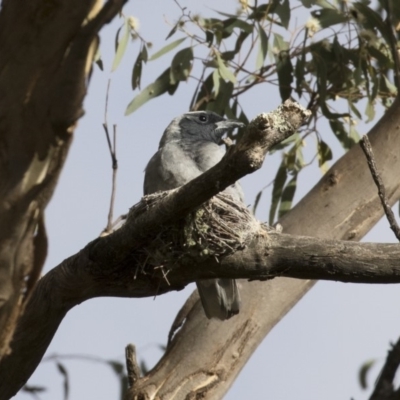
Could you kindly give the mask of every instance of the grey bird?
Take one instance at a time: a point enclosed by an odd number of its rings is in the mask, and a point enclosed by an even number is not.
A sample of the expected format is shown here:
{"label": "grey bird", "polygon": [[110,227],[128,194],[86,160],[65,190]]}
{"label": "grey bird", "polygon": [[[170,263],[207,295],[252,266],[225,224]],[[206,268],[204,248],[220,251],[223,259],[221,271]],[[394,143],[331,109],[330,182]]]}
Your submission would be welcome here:
{"label": "grey bird", "polygon": [[[245,126],[240,121],[228,120],[210,111],[197,111],[184,114],[174,119],[165,130],[160,142],[158,150],[150,160],[145,170],[144,189],[144,194],[150,194],[155,192],[168,190],[179,187],[192,180],[219,162],[225,153],[220,146],[222,135],[235,128]],[[240,308],[240,297],[236,281],[231,279],[208,279],[196,282],[202,304],[206,315],[209,319],[214,318],[225,320],[237,314]],[[236,201],[244,202],[244,198],[240,183],[236,183],[224,190]]]}

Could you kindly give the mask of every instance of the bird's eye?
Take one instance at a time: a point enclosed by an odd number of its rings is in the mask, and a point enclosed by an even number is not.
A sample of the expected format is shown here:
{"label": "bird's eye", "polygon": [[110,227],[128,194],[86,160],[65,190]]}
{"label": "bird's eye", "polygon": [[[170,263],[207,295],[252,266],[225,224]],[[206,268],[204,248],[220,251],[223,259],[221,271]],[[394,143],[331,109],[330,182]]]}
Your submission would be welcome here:
{"label": "bird's eye", "polygon": [[201,115],[200,114],[199,119],[201,122],[206,122],[207,120],[207,119],[206,115]]}

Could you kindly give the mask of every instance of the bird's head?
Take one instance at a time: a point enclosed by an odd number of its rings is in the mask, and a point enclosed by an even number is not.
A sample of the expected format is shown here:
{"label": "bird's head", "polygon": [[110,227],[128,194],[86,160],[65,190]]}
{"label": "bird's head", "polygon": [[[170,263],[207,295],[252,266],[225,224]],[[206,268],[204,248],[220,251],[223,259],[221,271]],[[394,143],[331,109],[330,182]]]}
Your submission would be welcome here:
{"label": "bird's head", "polygon": [[186,113],[174,119],[165,131],[160,144],[161,147],[166,141],[177,140],[200,141],[211,141],[219,144],[221,139],[224,134],[235,128],[244,127],[243,123],[236,120],[232,120],[226,119],[211,111],[197,111]]}

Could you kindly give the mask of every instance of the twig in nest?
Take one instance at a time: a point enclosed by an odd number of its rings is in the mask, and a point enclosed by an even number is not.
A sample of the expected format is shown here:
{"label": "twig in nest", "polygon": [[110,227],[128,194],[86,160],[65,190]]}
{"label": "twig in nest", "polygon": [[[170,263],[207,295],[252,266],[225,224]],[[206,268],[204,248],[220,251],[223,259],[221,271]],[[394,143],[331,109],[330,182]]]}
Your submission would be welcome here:
{"label": "twig in nest", "polygon": [[163,277],[169,286],[170,286],[170,282],[168,281],[167,276],[170,271],[170,269],[169,269],[165,272],[164,270],[165,266],[163,265],[157,267],[155,267],[154,270],[160,269],[163,275]]}
{"label": "twig in nest", "polygon": [[[163,275],[161,279],[166,279],[167,273],[162,268],[173,269],[176,263],[190,262],[194,259],[216,258],[230,254],[244,247],[248,239],[259,227],[259,223],[251,214],[244,204],[233,201],[229,195],[221,193],[173,225],[167,226],[159,232],[156,238],[142,250],[142,256],[134,261],[142,266],[142,273],[150,270],[160,269]],[[144,197],[142,202],[132,208],[128,218],[134,218],[157,204],[168,192],[159,192]]]}
{"label": "twig in nest", "polygon": [[371,145],[368,136],[364,135],[364,136],[360,141],[360,145],[365,154],[370,171],[374,181],[378,189],[378,193],[385,213],[390,225],[390,227],[394,233],[397,239],[400,241],[400,229],[395,219],[394,214],[389,204],[386,194],[386,190],[377,168],[376,165]]}

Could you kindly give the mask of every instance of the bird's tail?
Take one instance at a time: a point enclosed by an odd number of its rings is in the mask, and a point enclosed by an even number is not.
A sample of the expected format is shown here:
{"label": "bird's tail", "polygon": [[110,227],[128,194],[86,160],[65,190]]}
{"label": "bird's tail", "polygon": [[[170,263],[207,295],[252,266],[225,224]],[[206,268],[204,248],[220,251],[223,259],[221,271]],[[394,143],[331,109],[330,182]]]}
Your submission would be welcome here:
{"label": "bird's tail", "polygon": [[237,285],[235,280],[231,279],[209,279],[196,282],[201,301],[207,318],[216,318],[220,320],[226,320],[239,313],[240,305],[240,296]]}

